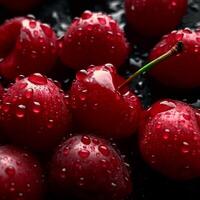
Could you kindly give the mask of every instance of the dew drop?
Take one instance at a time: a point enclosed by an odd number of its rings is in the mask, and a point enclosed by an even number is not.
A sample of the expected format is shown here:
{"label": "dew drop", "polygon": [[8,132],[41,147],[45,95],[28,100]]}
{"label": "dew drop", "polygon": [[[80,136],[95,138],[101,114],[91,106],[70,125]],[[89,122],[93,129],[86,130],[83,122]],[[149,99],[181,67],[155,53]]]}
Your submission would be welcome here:
{"label": "dew drop", "polygon": [[106,19],[103,17],[98,17],[98,20],[101,25],[106,25]]}
{"label": "dew drop", "polygon": [[43,85],[47,84],[47,78],[42,75],[38,73],[36,73],[31,75],[28,77],[28,79],[29,81],[35,84],[39,85]]}
{"label": "dew drop", "polygon": [[30,28],[35,28],[37,23],[35,22],[37,21],[31,20],[29,23]]}
{"label": "dew drop", "polygon": [[189,153],[190,149],[189,148],[189,143],[185,142],[183,142],[181,150],[181,152],[185,154]]}
{"label": "dew drop", "polygon": [[104,145],[100,145],[98,149],[99,149],[99,151],[103,154],[101,155],[107,156],[111,153],[110,152],[108,148]]}
{"label": "dew drop", "polygon": [[92,16],[92,12],[90,11],[87,11],[83,12],[83,14],[81,16],[82,19],[88,19]]}
{"label": "dew drop", "polygon": [[11,177],[12,176],[16,175],[15,174],[15,169],[12,167],[7,167],[5,170],[6,174]]}
{"label": "dew drop", "polygon": [[54,121],[51,119],[49,119],[47,123],[47,128],[51,129],[52,127],[53,129]]}
{"label": "dew drop", "polygon": [[90,152],[88,150],[84,149],[83,149],[79,151],[78,154],[81,158],[88,158],[90,154]]}
{"label": "dew drop", "polygon": [[2,105],[2,109],[5,113],[9,112],[11,104],[12,103],[7,102]]}
{"label": "dew drop", "polygon": [[40,113],[41,109],[41,107],[40,103],[35,101],[34,103],[33,101],[33,104],[32,111],[37,114]]}
{"label": "dew drop", "polygon": [[87,75],[87,71],[85,70],[81,70],[77,73],[76,78],[77,80],[81,80],[85,79]]}
{"label": "dew drop", "polygon": [[26,106],[21,104],[17,106],[16,113],[17,118],[23,118],[25,114]]}
{"label": "dew drop", "polygon": [[88,145],[89,145],[91,141],[89,137],[87,136],[82,136],[81,141],[83,144]]}
{"label": "dew drop", "polygon": [[26,99],[28,99],[32,98],[33,94],[33,90],[34,89],[30,88],[25,91],[25,95]]}

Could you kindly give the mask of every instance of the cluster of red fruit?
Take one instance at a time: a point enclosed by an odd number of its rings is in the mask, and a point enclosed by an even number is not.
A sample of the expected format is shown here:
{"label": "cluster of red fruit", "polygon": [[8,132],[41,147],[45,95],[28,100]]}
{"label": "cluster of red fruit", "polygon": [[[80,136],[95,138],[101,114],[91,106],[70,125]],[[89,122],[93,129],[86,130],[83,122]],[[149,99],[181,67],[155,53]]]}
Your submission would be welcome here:
{"label": "cluster of red fruit", "polygon": [[[124,84],[124,79],[117,73],[117,69],[124,64],[129,55],[130,47],[125,37],[124,33],[113,19],[105,14],[85,11],[80,18],[75,18],[63,37],[59,40],[51,27],[32,18],[20,17],[9,20],[0,26],[0,73],[5,79],[17,81],[6,90],[1,87],[0,120],[1,137],[2,141],[19,147],[4,144],[0,148],[0,196],[2,200],[43,200],[47,183],[50,183],[50,188],[61,197],[70,196],[83,199],[106,199],[120,200],[125,198],[133,191],[129,171],[120,154],[107,140],[100,138],[108,138],[120,139],[129,137],[138,132],[140,150],[143,157],[150,166],[170,178],[180,180],[192,179],[200,176],[200,111],[184,103],[170,99],[159,101],[146,111],[143,111],[139,98]],[[174,31],[162,39],[150,53],[149,60],[158,59],[169,57],[151,70],[150,74],[161,83],[167,86],[181,88],[195,88],[200,86],[199,72],[200,56],[200,31],[187,29]],[[184,14],[187,7],[187,0],[169,0],[165,1],[141,0],[126,0],[126,6],[127,20],[130,27],[138,33],[145,33],[145,37],[159,36],[174,28],[180,21]],[[61,60],[63,64],[78,71],[70,90],[65,93],[56,82],[45,76],[53,67],[57,59]],[[39,162],[29,151],[36,153],[49,154],[59,143],[64,136],[70,136],[71,132],[79,134],[70,137],[57,147],[51,160],[47,175],[43,173]],[[183,45],[183,52],[179,53],[174,47],[180,41]],[[154,7],[162,10],[159,14],[154,10],[149,9]],[[148,22],[154,17],[154,24]],[[168,24],[169,17],[172,18]],[[160,20],[166,22],[161,24]]]}

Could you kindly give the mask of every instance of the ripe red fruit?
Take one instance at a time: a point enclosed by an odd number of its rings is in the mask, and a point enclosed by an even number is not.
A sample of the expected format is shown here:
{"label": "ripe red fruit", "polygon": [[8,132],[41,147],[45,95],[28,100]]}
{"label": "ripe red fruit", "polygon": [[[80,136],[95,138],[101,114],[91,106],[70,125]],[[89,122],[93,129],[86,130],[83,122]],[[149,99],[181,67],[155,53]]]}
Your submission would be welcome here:
{"label": "ripe red fruit", "polygon": [[67,140],[58,148],[53,157],[51,164],[50,174],[50,178],[53,188],[58,190],[60,194],[64,193],[68,198],[71,194],[73,197],[78,197],[82,199],[92,199],[103,200],[101,199],[109,200],[111,199],[116,200],[120,200],[125,198],[131,191],[131,183],[129,173],[122,159],[120,154],[118,154],[108,142],[102,139],[98,138],[94,136],[84,135],[75,136]]}
{"label": "ripe red fruit", "polygon": [[47,151],[56,145],[62,136],[69,131],[70,121],[70,116],[64,95],[58,86],[57,86],[50,80],[40,74],[33,74],[28,77],[18,81],[12,86],[8,90],[3,97],[3,100],[1,104],[0,115],[1,113],[0,119],[1,125],[6,136],[11,139],[14,143],[18,143],[32,148],[37,151]]}
{"label": "ripe red fruit", "polygon": [[164,85],[169,86],[175,88],[192,88],[199,87],[200,85],[199,72],[200,74],[200,31],[193,31],[187,28],[183,30],[174,31],[168,35],[163,37],[163,38],[155,47],[151,52],[148,59],[152,60],[156,58],[166,52],[179,41],[182,41],[184,46],[184,51],[180,54],[172,57],[155,66],[149,73],[157,80]]}
{"label": "ripe red fruit", "polygon": [[123,32],[120,28],[116,21],[114,21],[111,17],[101,13],[93,13],[89,11],[85,11],[80,18],[75,18],[74,20],[68,29],[64,37],[62,42],[62,46],[60,54],[62,62],[66,65],[72,68],[77,70],[85,68],[92,64],[95,65],[101,65],[107,63],[111,63],[118,67],[124,63],[128,56],[129,52],[129,47]]}
{"label": "ripe red fruit", "polygon": [[27,200],[43,200],[44,186],[41,167],[37,160],[30,154],[15,147],[11,146],[0,146],[0,178],[1,176],[0,183],[0,196],[2,200],[16,200],[20,199]]}
{"label": "ripe red fruit", "polygon": [[15,1],[11,0],[0,0],[0,5],[1,5],[10,10],[14,12],[25,12],[30,10],[38,5],[43,1],[41,0],[19,0]]}
{"label": "ripe red fruit", "polygon": [[139,137],[139,141],[141,153],[145,161],[154,169],[158,171],[164,175],[170,178],[180,180],[186,180],[199,177],[200,175],[200,118],[197,117],[198,114],[196,110],[184,103],[178,101],[172,100],[164,100],[156,103],[149,109],[148,109],[144,115],[144,119],[141,125],[141,131]]}
{"label": "ripe red fruit", "polygon": [[180,23],[182,18],[186,12],[187,4],[187,0],[133,0],[125,0],[125,7],[127,23],[131,29],[140,35],[144,37],[159,37],[169,32],[175,28]]}
{"label": "ripe red fruit", "polygon": [[43,73],[47,73],[53,66],[57,56],[57,39],[55,34],[53,30],[47,25],[33,19],[29,18],[14,18],[7,21],[2,25],[0,27],[0,55],[1,59],[0,66],[0,74],[5,78],[13,80],[16,76],[21,74],[26,75],[37,72]]}
{"label": "ripe red fruit", "polygon": [[127,88],[120,90],[118,88],[124,81],[124,79],[118,75],[116,71],[114,66],[109,64],[101,66],[91,67],[86,71],[84,70],[79,71],[76,76],[76,80],[72,84],[70,95],[72,111],[75,126],[83,130],[87,130],[98,134],[105,137],[110,138],[108,137],[121,138],[131,136],[136,130],[138,126],[138,122],[141,109],[141,105],[139,100],[136,95]]}

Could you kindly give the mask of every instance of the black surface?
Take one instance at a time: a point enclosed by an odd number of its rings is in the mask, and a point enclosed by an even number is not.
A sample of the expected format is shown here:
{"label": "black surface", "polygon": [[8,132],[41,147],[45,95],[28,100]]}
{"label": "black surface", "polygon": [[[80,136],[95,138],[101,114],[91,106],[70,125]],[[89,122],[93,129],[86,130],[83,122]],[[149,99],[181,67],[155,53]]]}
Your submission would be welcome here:
{"label": "black surface", "polygon": [[[119,142],[117,144],[120,149],[126,156],[126,161],[130,164],[130,168],[132,172],[134,191],[129,200],[156,200],[175,199],[200,200],[200,180],[184,183],[171,181],[152,171],[149,167],[144,164],[139,155],[137,147],[136,138],[132,138],[132,140]],[[123,5],[123,0],[47,0],[45,4],[30,13],[33,14],[39,19],[52,25],[59,36],[62,36],[74,16],[79,16],[84,10],[89,9],[93,11],[103,11],[110,14],[120,23],[121,27],[125,28],[125,23]],[[149,79],[147,75],[143,75],[133,82],[132,87],[135,92],[141,99],[145,107],[148,106],[158,99],[166,97],[182,100],[200,108],[200,90],[198,89],[191,91],[173,91],[168,89],[158,88],[156,83]],[[132,55],[125,67],[120,73],[126,77],[132,72],[143,64],[145,63],[149,49],[140,48],[134,45]],[[189,0],[188,13],[184,18],[182,23],[179,28],[185,27],[196,28],[200,25],[200,0]],[[74,76],[73,72],[66,70],[61,77],[58,73],[51,76],[58,79],[62,82],[64,90],[70,86],[70,82]],[[0,10],[0,21],[2,22],[7,18],[13,17],[6,10]],[[60,200],[55,197],[54,200]],[[164,90],[164,93],[160,92]]]}

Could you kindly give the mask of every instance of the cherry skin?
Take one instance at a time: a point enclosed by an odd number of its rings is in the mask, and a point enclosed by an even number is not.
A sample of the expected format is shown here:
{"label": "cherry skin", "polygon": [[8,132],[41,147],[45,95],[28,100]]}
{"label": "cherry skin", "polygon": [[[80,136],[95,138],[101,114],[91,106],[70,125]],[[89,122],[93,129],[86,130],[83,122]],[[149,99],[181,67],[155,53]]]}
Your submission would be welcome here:
{"label": "cherry skin", "polygon": [[169,178],[177,180],[187,180],[200,177],[200,120],[198,111],[186,104],[178,101],[172,100],[163,100],[157,102],[150,108],[146,111],[143,117],[143,121],[141,123],[141,130],[139,136],[139,140],[140,150],[142,155],[144,159],[151,167],[164,175]]}
{"label": "cherry skin", "polygon": [[130,29],[143,37],[149,38],[150,37],[159,37],[173,30],[181,21],[182,17],[186,14],[187,4],[187,0],[132,0],[125,0],[125,10],[127,22]]}
{"label": "cherry skin", "polygon": [[44,192],[44,182],[42,172],[40,165],[36,159],[30,154],[13,146],[0,146],[0,178],[1,176],[0,183],[0,195],[2,200],[17,200],[21,199],[26,200],[43,200]]}
{"label": "cherry skin", "polygon": [[32,9],[33,8],[34,8],[42,2],[42,0],[19,0],[15,1],[11,0],[0,0],[0,5],[4,6],[6,8],[15,13],[19,13],[26,12]]}
{"label": "cherry skin", "polygon": [[57,38],[53,30],[46,24],[41,23],[41,22],[31,18],[18,17],[10,20],[7,20],[4,24],[0,26],[0,55],[1,59],[0,66],[0,74],[5,78],[10,80],[14,80],[16,76],[21,74],[25,75],[29,75],[36,72],[42,73],[46,73],[50,71],[53,66],[55,61],[57,57]]}
{"label": "cherry skin", "polygon": [[77,197],[81,199],[95,199],[99,200],[102,199],[109,200],[111,199],[116,200],[120,200],[125,198],[131,191],[131,183],[129,173],[121,157],[113,147],[106,141],[97,137],[88,135],[79,135],[70,138],[60,145],[54,154],[51,162],[50,175],[50,179],[52,184],[52,188],[56,190],[59,194],[63,194],[69,197],[70,196]]}
{"label": "cherry skin", "polygon": [[70,113],[68,109],[64,95],[60,88],[56,85],[50,80],[40,74],[33,74],[28,77],[17,81],[14,85],[10,87],[6,93],[4,94],[0,109],[0,122],[4,133],[9,139],[15,143],[29,147],[36,151],[42,151],[40,152],[51,150],[59,141],[70,129]]}
{"label": "cherry skin", "polygon": [[155,66],[150,72],[153,78],[154,78],[159,82],[168,87],[175,88],[180,88],[184,89],[195,88],[200,86],[200,81],[199,77],[200,69],[199,67],[200,63],[200,31],[193,31],[188,28],[187,29],[172,32],[168,35],[164,36],[161,41],[157,44],[151,52],[149,56],[149,60],[153,60],[167,51],[179,41],[182,41],[184,48],[183,52],[180,54],[172,57]]}
{"label": "cherry skin", "polygon": [[118,88],[125,80],[116,73],[115,67],[110,64],[105,64],[107,65],[91,67],[86,70],[81,70],[77,73],[76,78],[72,85],[70,93],[70,103],[72,108],[72,112],[75,128],[79,128],[81,130],[85,130],[90,131],[102,136],[109,138],[111,137],[116,138],[122,138],[131,136],[137,129],[141,109],[141,105],[139,100],[135,94],[127,88],[127,87],[120,91]]}
{"label": "cherry skin", "polygon": [[80,18],[75,18],[74,20],[67,30],[64,37],[62,41],[62,47],[60,52],[60,56],[63,63],[69,67],[78,70],[85,68],[92,64],[95,65],[102,65],[106,63],[111,63],[118,67],[124,63],[128,56],[129,52],[129,46],[124,35],[124,33],[120,28],[116,21],[114,21],[111,17],[101,13],[93,13],[89,11],[85,11]]}

